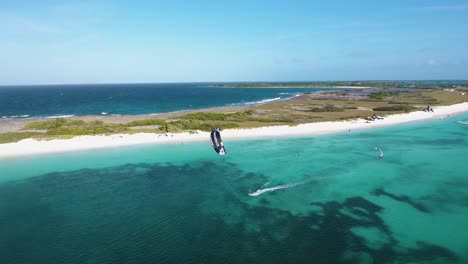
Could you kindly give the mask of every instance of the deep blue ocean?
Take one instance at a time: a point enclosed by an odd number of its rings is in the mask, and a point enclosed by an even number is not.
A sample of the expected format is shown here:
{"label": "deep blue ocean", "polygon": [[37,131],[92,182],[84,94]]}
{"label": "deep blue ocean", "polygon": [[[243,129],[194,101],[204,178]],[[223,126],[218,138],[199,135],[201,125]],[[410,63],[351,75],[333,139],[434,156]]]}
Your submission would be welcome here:
{"label": "deep blue ocean", "polygon": [[246,105],[290,98],[301,92],[311,92],[323,90],[331,90],[329,88],[216,88],[208,83],[171,83],[169,84],[121,84],[87,85],[55,85],[33,86],[6,86],[0,87],[0,118],[6,119],[11,118],[24,118],[91,115],[99,115],[103,113],[118,115],[128,114],[130,115],[160,113],[191,109],[198,109],[210,107],[236,105]]}

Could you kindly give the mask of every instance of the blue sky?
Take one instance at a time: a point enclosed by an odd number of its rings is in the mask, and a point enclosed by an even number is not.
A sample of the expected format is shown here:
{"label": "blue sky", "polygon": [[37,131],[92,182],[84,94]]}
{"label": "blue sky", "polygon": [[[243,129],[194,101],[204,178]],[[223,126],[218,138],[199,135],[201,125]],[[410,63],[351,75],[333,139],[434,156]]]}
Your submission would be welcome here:
{"label": "blue sky", "polygon": [[238,81],[372,80],[381,79],[468,79],[468,1],[433,0],[355,1],[270,1],[176,1],[19,1],[1,0],[0,8],[0,85],[18,84],[79,83]]}

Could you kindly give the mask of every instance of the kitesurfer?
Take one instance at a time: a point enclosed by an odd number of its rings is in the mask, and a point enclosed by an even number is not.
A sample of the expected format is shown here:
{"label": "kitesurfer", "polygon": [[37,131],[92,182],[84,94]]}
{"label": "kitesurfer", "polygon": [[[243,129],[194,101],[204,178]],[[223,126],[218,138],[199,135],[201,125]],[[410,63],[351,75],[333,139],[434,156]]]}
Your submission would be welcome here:
{"label": "kitesurfer", "polygon": [[374,149],[379,151],[380,155],[379,154],[379,159],[382,159],[384,157],[384,153],[383,152],[379,147],[375,147]]}
{"label": "kitesurfer", "polygon": [[251,186],[249,186],[248,193],[251,194],[252,192]]}

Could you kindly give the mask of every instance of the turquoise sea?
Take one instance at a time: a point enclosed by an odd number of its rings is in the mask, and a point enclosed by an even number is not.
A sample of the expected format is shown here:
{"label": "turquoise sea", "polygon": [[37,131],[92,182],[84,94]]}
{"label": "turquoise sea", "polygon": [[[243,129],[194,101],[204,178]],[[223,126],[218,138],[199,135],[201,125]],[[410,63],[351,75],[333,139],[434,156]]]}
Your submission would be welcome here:
{"label": "turquoise sea", "polygon": [[[167,145],[150,145],[0,160],[0,263],[287,263],[468,263],[468,126],[455,121],[468,120],[468,113],[450,118],[400,126],[313,137],[224,141],[229,155],[217,156],[208,142]],[[386,155],[380,160],[374,146],[379,146]],[[253,197],[248,195],[249,185],[258,195]]]}

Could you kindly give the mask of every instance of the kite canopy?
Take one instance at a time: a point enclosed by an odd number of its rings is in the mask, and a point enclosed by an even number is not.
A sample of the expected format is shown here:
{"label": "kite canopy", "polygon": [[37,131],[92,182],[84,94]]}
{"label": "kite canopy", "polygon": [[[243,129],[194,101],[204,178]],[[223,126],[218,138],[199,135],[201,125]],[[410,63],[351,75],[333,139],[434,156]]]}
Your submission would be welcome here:
{"label": "kite canopy", "polygon": [[219,128],[215,128],[213,129],[212,130],[210,136],[211,143],[215,151],[220,155],[224,155],[226,154],[226,150],[225,150],[221,137],[221,133],[220,135],[221,130]]}

